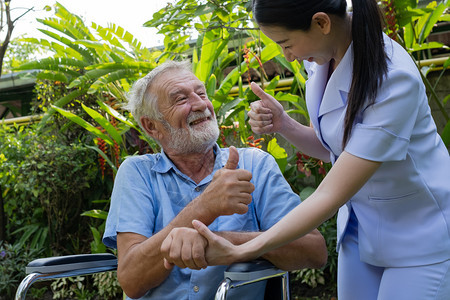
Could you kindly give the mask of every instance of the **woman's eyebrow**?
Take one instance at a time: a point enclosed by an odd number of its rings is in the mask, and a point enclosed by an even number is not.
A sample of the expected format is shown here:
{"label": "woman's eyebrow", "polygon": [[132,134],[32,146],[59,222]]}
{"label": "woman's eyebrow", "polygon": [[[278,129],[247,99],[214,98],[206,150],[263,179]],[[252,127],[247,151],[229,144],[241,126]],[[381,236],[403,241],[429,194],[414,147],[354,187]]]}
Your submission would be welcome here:
{"label": "woman's eyebrow", "polygon": [[290,39],[283,39],[285,40],[276,41],[277,44],[281,44],[286,42]]}

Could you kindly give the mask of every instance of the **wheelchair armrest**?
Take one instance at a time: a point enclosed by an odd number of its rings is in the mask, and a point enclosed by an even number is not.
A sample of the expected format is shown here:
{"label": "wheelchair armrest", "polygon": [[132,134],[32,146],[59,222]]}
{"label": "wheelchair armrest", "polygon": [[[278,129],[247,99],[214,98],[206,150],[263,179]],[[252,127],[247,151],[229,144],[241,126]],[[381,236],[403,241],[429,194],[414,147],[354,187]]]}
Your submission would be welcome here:
{"label": "wheelchair armrest", "polygon": [[229,266],[225,272],[224,277],[232,281],[248,281],[252,282],[257,281],[264,280],[269,278],[281,276],[286,273],[286,271],[280,270],[267,260],[258,259],[251,261],[247,262],[235,263]]}
{"label": "wheelchair armrest", "polygon": [[36,259],[29,263],[26,267],[26,274],[35,273],[45,274],[58,273],[86,269],[101,268],[114,269],[117,265],[117,259],[114,254],[106,253],[100,254],[86,254],[62,256],[53,257]]}
{"label": "wheelchair armrest", "polygon": [[36,259],[29,263],[26,267],[26,273],[28,274],[21,282],[16,292],[15,300],[24,300],[29,287],[36,281],[49,280],[68,277],[88,275],[108,271],[113,271],[117,269],[117,259],[113,254],[107,253],[103,253],[101,254],[86,254],[62,256]]}
{"label": "wheelchair armrest", "polygon": [[266,290],[266,298],[268,294],[268,299],[289,299],[288,272],[277,268],[267,260],[258,259],[252,261],[239,263],[235,263],[229,266],[224,273],[224,279],[219,286],[215,296],[215,300],[223,300],[227,298],[228,291],[231,289],[238,288],[250,284],[275,278],[280,278],[281,280],[278,286],[278,296],[276,292]]}

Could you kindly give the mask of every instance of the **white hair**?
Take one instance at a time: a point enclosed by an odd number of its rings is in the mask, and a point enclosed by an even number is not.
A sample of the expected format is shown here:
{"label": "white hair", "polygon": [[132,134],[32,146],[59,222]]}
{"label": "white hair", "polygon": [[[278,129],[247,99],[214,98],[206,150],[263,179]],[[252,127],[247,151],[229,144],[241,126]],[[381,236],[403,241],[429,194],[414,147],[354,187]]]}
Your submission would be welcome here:
{"label": "white hair", "polygon": [[192,72],[192,67],[189,61],[167,61],[158,66],[151,71],[144,77],[135,82],[127,95],[128,101],[124,108],[131,112],[134,118],[142,129],[142,125],[140,119],[143,115],[153,120],[162,120],[163,118],[158,108],[158,99],[156,94],[150,92],[150,87],[155,81],[155,79],[169,71],[184,70]]}

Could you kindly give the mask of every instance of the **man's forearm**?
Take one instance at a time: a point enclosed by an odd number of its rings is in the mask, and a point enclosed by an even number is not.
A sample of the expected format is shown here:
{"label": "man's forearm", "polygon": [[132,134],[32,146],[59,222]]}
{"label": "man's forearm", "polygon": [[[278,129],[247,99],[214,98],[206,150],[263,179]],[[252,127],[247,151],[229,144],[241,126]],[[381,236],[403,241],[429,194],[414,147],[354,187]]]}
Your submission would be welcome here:
{"label": "man's forearm", "polygon": [[149,238],[133,233],[118,233],[118,279],[124,291],[129,297],[136,298],[142,297],[148,290],[157,286],[163,282],[171,272],[164,267],[162,255],[160,249],[161,244],[165,237],[165,230],[162,231]]}
{"label": "man's forearm", "polygon": [[134,298],[138,298],[145,294],[148,290],[157,286],[163,282],[171,272],[164,267],[163,256],[160,250],[163,241],[173,228],[182,227],[192,227],[192,220],[197,219],[209,221],[214,220],[199,209],[195,200],[188,205],[164,228],[161,231],[149,238],[133,233],[119,233],[117,238],[119,263],[118,272],[119,281],[127,295]]}
{"label": "man's forearm", "polygon": [[[288,244],[268,252],[261,257],[269,261],[279,268],[287,271],[308,268],[320,268],[327,262],[327,250],[325,242],[321,234],[316,229],[314,231]],[[242,244],[258,236],[262,232],[214,232],[217,234],[225,238],[236,245]]]}

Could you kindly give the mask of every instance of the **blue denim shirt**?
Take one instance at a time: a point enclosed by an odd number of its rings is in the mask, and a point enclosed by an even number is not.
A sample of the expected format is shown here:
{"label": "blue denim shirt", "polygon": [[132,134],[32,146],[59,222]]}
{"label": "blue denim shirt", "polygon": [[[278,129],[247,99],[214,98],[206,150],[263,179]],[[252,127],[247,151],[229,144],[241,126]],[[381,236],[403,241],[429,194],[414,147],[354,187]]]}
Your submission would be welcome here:
{"label": "blue denim shirt", "polygon": [[[163,152],[156,154],[128,157],[120,167],[116,177],[103,241],[108,247],[117,248],[116,242],[117,232],[133,232],[150,237],[168,225],[171,221],[188,203],[201,194],[211,181],[215,172],[225,166],[229,153],[229,149],[220,149],[216,144],[215,148],[216,158],[213,172],[198,184],[181,172],[177,168]],[[209,227],[213,231],[265,231],[301,202],[298,195],[294,193],[284,178],[272,156],[256,148],[238,149],[240,159],[238,167],[252,172],[252,182],[256,188],[252,195],[253,199],[246,214],[241,215],[237,214],[217,218]],[[200,270],[182,269],[175,267],[165,281],[159,286],[149,291],[142,299],[213,299],[218,286],[223,279],[223,273],[227,266],[215,266]],[[253,295],[263,292],[263,288],[259,288],[252,284],[239,293],[247,293],[249,289]],[[244,299],[242,295],[233,299]]]}

